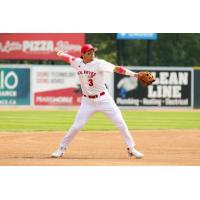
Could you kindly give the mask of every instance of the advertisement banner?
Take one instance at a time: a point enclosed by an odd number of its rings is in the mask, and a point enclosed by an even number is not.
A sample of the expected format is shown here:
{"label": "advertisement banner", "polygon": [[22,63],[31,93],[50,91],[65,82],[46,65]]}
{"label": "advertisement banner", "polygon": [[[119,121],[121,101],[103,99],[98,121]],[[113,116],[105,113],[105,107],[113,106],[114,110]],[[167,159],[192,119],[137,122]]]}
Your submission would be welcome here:
{"label": "advertisement banner", "polygon": [[157,40],[157,33],[117,33],[117,39],[130,40]]}
{"label": "advertisement banner", "polygon": [[123,76],[116,74],[114,80],[114,89],[115,93],[114,97],[117,105],[122,106],[131,106],[154,107],[193,107],[193,86],[192,82],[193,78],[193,72],[191,68],[178,68],[168,67],[170,68],[156,67],[157,68],[149,67],[146,68],[142,67],[130,67],[131,71],[137,72],[147,70],[151,72],[156,77],[156,81],[151,85],[147,87],[142,87],[134,77]]}
{"label": "advertisement banner", "polygon": [[34,101],[33,99],[33,104],[37,106],[63,106],[80,105],[80,102],[82,97],[82,93],[80,85],[78,78],[74,69],[68,66],[45,66],[43,67],[39,66],[35,66],[32,71],[32,88],[33,95]]}
{"label": "advertisement banner", "polygon": [[59,60],[60,58],[56,55],[55,50],[58,49],[63,49],[67,53],[71,54],[71,55],[79,57],[80,55],[81,46],[85,43],[85,33],[0,33],[0,59],[20,59],[43,60]]}
{"label": "advertisement banner", "polygon": [[8,67],[4,65],[1,65],[0,68],[0,106],[3,105],[30,105],[30,69],[28,68],[20,68]]}

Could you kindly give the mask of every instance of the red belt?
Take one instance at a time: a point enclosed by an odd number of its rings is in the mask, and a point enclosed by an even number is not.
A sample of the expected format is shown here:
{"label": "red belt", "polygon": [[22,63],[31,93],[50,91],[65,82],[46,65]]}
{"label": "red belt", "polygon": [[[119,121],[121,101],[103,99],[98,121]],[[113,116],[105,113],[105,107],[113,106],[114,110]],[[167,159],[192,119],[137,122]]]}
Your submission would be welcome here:
{"label": "red belt", "polygon": [[89,96],[91,95],[88,96],[83,94],[84,97],[87,97],[93,99],[97,98],[101,96],[105,95],[105,92],[101,92],[99,95],[95,95]]}

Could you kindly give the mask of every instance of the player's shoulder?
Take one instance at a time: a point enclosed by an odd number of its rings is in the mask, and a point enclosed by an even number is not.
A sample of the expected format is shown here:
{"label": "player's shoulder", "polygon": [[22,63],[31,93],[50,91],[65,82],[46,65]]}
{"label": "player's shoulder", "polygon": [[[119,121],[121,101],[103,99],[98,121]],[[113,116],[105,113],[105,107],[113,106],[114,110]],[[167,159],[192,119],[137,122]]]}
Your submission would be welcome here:
{"label": "player's shoulder", "polygon": [[78,63],[82,62],[82,58],[78,58],[80,57],[77,58],[73,61],[78,62],[80,62]]}
{"label": "player's shoulder", "polygon": [[105,60],[103,59],[95,58],[94,60],[97,62],[105,62]]}
{"label": "player's shoulder", "polygon": [[79,65],[82,61],[82,59],[80,58],[76,58],[72,60],[71,65],[74,66]]}
{"label": "player's shoulder", "polygon": [[95,58],[94,61],[96,64],[101,64],[107,62],[103,59],[101,59]]}

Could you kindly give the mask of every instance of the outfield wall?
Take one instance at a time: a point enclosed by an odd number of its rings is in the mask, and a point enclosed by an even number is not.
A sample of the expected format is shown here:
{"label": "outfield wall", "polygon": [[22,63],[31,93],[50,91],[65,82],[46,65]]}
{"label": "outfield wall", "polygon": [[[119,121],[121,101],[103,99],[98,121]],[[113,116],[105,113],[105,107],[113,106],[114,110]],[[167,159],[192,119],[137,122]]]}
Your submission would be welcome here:
{"label": "outfield wall", "polygon": [[[0,106],[21,106],[44,107],[56,107],[75,106],[80,105],[82,94],[80,84],[77,76],[73,68],[65,65],[61,66],[61,65],[7,65],[0,65]],[[113,74],[106,74],[105,77],[106,86],[113,97]]]}
{"label": "outfield wall", "polygon": [[200,108],[200,67],[195,67],[193,68],[194,70],[194,108]]}
{"label": "outfield wall", "polygon": [[[16,107],[22,106],[33,107],[53,107],[57,108],[66,106],[73,107],[79,105],[82,97],[81,89],[78,78],[75,72],[71,67],[64,65],[18,65],[0,64],[0,106],[3,107],[7,106]],[[105,78],[106,84],[117,105],[121,107],[128,107],[132,108],[137,107],[151,107],[190,108],[200,108],[200,92],[199,88],[200,80],[200,68],[198,67],[128,67],[130,70],[135,71],[150,70],[156,77],[156,81],[149,87],[145,88],[140,85],[136,79],[129,77],[116,74],[115,75],[106,73]]]}

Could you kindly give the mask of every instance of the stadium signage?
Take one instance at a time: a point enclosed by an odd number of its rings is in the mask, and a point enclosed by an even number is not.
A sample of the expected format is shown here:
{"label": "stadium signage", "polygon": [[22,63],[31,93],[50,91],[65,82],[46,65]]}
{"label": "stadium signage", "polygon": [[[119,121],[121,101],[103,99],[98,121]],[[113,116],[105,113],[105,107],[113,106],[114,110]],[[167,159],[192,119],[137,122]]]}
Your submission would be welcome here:
{"label": "stadium signage", "polygon": [[0,59],[32,59],[47,60],[45,59],[52,60],[57,60],[60,58],[56,55],[55,51],[58,49],[61,49],[75,56],[80,56],[80,51],[81,47],[85,42],[85,34],[81,33],[71,34],[68,33],[66,34],[23,34],[17,33],[19,34],[0,34]]}
{"label": "stadium signage", "polygon": [[17,68],[9,66],[2,65],[1,67],[0,65],[0,105],[30,105],[30,69],[28,68]]}
{"label": "stadium signage", "polygon": [[[183,85],[188,85],[188,72],[161,72],[157,75],[160,76],[156,78],[156,82],[152,85],[147,88],[148,90],[148,97],[151,98],[181,98],[182,94],[181,92],[182,86]],[[156,77],[156,72],[154,72],[153,73]],[[155,86],[156,84],[156,88]]]}
{"label": "stadium signage", "polygon": [[33,96],[33,101],[34,105],[39,106],[64,106],[79,105],[81,100],[82,94],[81,89],[80,91],[80,86],[76,73],[73,68],[69,68],[65,66],[43,66],[35,66],[32,71],[32,78],[33,82],[32,86]]}
{"label": "stadium signage", "polygon": [[161,68],[163,67],[157,68],[133,68],[132,66],[131,70],[135,71],[148,70],[152,72],[156,78],[156,81],[151,85],[145,88],[140,85],[136,79],[128,77],[121,77],[118,75],[115,76],[115,100],[118,105],[123,106],[142,106],[146,107],[151,106],[155,107],[159,106],[164,107],[192,107],[193,101],[193,94],[192,96],[193,88],[192,79],[193,75],[193,71],[189,68]]}
{"label": "stadium signage", "polygon": [[4,71],[0,71],[0,89],[5,89],[3,88],[11,89],[15,89],[17,87],[18,83],[18,78],[15,72],[11,71],[6,74],[5,75]]}
{"label": "stadium signage", "polygon": [[156,40],[157,38],[157,33],[117,33],[117,39],[132,40]]}

